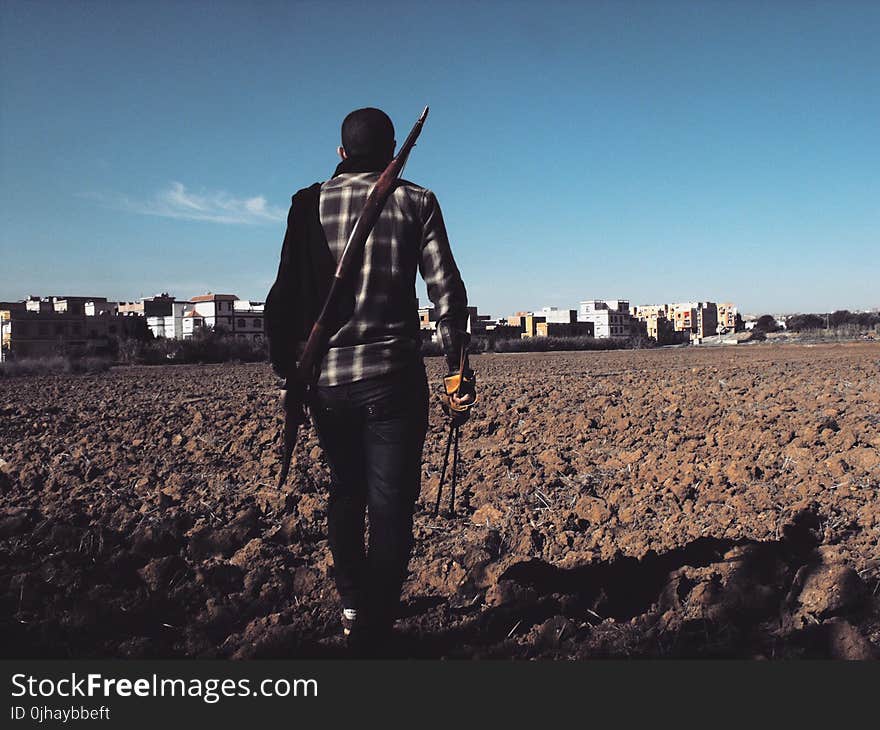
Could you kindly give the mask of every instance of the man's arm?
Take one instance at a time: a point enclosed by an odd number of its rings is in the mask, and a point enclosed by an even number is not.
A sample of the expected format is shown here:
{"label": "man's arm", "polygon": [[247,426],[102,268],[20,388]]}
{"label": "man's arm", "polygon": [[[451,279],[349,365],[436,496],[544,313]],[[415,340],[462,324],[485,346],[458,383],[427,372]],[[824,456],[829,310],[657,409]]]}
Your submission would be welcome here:
{"label": "man's arm", "polygon": [[470,337],[467,331],[468,315],[466,290],[452,253],[439,204],[431,191],[425,191],[422,203],[423,237],[420,260],[420,272],[426,284],[428,295],[435,308],[438,330],[450,373],[457,372],[460,367],[460,358],[463,350],[465,357],[465,369],[469,367],[467,359],[467,349]]}

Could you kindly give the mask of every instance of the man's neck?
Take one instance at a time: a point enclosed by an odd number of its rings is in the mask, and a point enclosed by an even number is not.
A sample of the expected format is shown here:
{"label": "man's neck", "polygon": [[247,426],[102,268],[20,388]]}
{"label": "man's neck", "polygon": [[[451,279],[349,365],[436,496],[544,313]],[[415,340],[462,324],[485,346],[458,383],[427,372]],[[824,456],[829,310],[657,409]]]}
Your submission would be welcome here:
{"label": "man's neck", "polygon": [[356,155],[347,157],[340,162],[334,173],[334,177],[340,174],[349,173],[358,173],[373,172],[382,173],[392,159],[383,155],[379,156],[375,155]]}

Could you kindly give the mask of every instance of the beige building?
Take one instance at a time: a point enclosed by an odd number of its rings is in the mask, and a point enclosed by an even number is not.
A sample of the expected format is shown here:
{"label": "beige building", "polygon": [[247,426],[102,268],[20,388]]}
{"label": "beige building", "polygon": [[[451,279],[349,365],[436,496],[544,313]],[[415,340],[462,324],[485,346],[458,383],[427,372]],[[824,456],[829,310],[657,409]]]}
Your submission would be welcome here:
{"label": "beige building", "polygon": [[[80,355],[85,353],[106,351],[111,348],[113,341],[121,337],[137,337],[145,335],[142,318],[119,317],[111,311],[101,311],[93,315],[85,314],[86,303],[97,299],[92,297],[31,297],[23,302],[7,302],[0,304],[0,359],[37,358],[61,355]],[[97,302],[107,302],[98,297]]]}
{"label": "beige building", "polygon": [[594,337],[594,328],[592,322],[545,322],[538,322],[535,326],[537,337]]}
{"label": "beige building", "polygon": [[674,330],[678,332],[689,332],[693,331],[697,318],[697,314],[698,302],[683,302],[679,303],[674,303],[669,305],[670,318],[673,323]]}
{"label": "beige building", "polygon": [[541,316],[537,316],[533,314],[528,314],[522,317],[523,326],[523,330],[521,334],[521,338],[528,338],[538,336],[537,328],[539,324],[546,323],[546,319]]}
{"label": "beige building", "polygon": [[521,332],[525,330],[525,318],[533,314],[530,312],[521,311],[507,317],[507,323],[509,326],[521,328]]}
{"label": "beige building", "polygon": [[143,299],[139,301],[123,302],[118,302],[117,310],[120,315],[129,315],[144,316],[144,306]]}
{"label": "beige building", "polygon": [[434,330],[436,327],[436,319],[434,307],[420,307],[418,311],[419,313],[420,329]]}
{"label": "beige building", "polygon": [[646,305],[632,308],[633,316],[644,325],[646,336],[661,345],[670,344],[687,340],[686,334],[682,331],[677,337],[673,322],[667,315],[668,305]]}
{"label": "beige building", "polygon": [[700,340],[705,337],[715,335],[722,331],[733,331],[738,320],[736,307],[731,303],[720,304],[694,301],[665,304],[641,305],[631,308],[632,315],[646,324],[648,336],[654,339],[660,344],[669,344],[688,341],[688,339]]}
{"label": "beige building", "polygon": [[646,322],[648,318],[664,317],[669,318],[671,304],[656,304],[654,305],[640,305],[631,307],[630,312],[632,316]]}
{"label": "beige building", "polygon": [[734,303],[726,302],[724,303],[718,303],[717,307],[718,313],[718,326],[728,332],[735,332],[741,325],[741,320],[738,314],[738,310]]}

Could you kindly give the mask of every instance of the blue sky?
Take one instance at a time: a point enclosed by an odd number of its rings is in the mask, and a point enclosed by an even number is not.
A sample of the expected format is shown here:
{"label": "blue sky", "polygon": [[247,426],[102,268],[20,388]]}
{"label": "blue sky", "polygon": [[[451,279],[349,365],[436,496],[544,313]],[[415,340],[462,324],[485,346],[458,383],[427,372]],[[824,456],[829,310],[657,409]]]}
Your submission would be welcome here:
{"label": "blue sky", "polygon": [[549,305],[574,307],[580,299],[625,297],[636,303],[693,299],[734,300],[747,312],[880,307],[880,2],[541,2],[398,3],[285,2],[0,2],[0,300],[57,292],[131,299],[167,290],[183,299],[210,289],[263,300],[274,276],[291,193],[332,173],[341,120],[353,107],[378,106],[392,115],[401,141],[425,103],[432,111],[405,176],[436,191],[472,303],[495,315]]}

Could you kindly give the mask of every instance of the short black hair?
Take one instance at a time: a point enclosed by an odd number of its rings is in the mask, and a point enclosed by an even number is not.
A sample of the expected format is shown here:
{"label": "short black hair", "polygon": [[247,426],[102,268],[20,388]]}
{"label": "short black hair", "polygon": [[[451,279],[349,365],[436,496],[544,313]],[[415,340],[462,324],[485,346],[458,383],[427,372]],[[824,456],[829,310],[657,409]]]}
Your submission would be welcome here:
{"label": "short black hair", "polygon": [[351,112],[345,118],[342,124],[341,135],[342,145],[349,156],[375,155],[392,155],[395,138],[393,123],[386,113],[376,108],[362,108]]}

